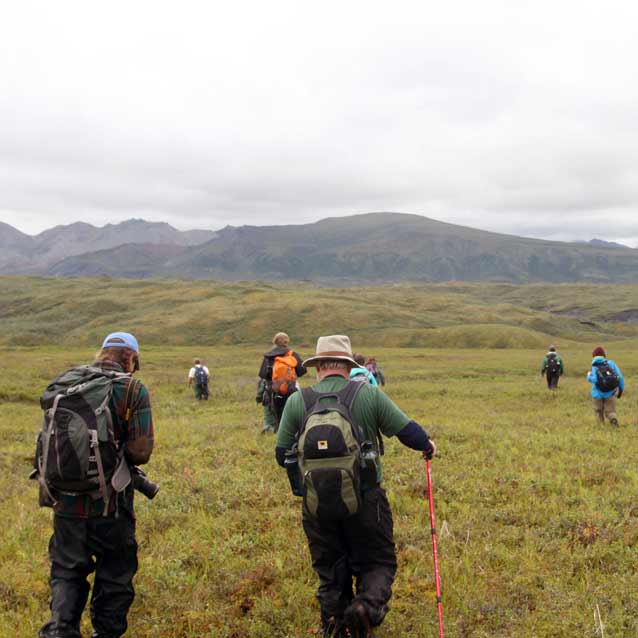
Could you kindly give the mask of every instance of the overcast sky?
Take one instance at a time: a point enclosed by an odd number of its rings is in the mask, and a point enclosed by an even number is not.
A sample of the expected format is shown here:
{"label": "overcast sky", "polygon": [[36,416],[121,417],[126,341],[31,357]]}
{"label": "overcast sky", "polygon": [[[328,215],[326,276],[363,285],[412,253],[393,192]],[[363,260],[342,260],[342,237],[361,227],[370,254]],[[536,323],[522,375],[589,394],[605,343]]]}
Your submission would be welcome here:
{"label": "overcast sky", "polygon": [[135,217],[168,222],[179,228],[218,228],[225,225],[297,223],[374,210],[410,212],[484,229],[554,239],[606,238],[638,246],[638,4],[631,2],[489,1],[445,2],[219,2],[32,2],[21,0],[0,8],[0,220],[29,233],[80,220],[100,225]]}

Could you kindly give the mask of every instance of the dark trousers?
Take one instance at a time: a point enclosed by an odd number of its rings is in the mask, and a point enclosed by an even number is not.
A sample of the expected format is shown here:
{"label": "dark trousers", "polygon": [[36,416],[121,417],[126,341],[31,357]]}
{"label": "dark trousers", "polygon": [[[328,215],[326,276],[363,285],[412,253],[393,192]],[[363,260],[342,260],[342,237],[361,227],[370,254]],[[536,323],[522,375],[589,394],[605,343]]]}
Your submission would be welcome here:
{"label": "dark trousers", "polygon": [[277,422],[277,427],[281,419],[286,403],[291,394],[286,395],[272,394],[272,408],[276,418]]}
{"label": "dark trousers", "polygon": [[548,385],[548,389],[553,390],[557,388],[560,375],[559,373],[555,373],[553,374],[547,371],[546,375],[547,385]]}
{"label": "dark trousers", "polygon": [[195,398],[198,400],[208,400],[209,395],[208,384],[195,384],[194,388]]}
{"label": "dark trousers", "polygon": [[124,634],[127,628],[127,612],[134,599],[133,577],[137,570],[137,544],[135,538],[135,524],[128,514],[121,512],[119,518],[107,517],[85,519],[54,516],[54,531],[49,544],[49,555],[51,563],[51,619],[40,629],[40,636],[47,638],[80,638],[80,619],[88,598],[89,590],[88,575],[95,571],[95,576],[90,609],[95,638],[118,638]]}
{"label": "dark trousers", "polygon": [[[388,610],[387,604],[391,597],[391,588],[396,574],[397,564],[393,534],[393,524],[391,510],[384,490],[378,486],[364,493],[362,507],[359,513],[344,520],[333,522],[322,522],[303,511],[303,526],[308,540],[313,568],[320,580],[317,596],[321,610],[321,617],[324,627],[339,626],[346,608],[355,599],[365,606],[373,626],[381,624]],[[352,592],[352,577],[356,578],[356,597]]]}

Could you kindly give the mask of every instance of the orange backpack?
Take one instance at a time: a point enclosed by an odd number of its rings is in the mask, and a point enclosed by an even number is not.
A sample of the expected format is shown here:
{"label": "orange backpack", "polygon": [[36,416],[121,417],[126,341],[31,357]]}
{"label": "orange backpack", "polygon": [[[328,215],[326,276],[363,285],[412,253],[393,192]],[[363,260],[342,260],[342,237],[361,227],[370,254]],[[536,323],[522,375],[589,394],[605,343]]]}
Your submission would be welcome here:
{"label": "orange backpack", "polygon": [[296,371],[297,361],[292,351],[288,351],[285,355],[281,355],[274,358],[272,373],[272,393],[285,396],[295,391],[297,376]]}

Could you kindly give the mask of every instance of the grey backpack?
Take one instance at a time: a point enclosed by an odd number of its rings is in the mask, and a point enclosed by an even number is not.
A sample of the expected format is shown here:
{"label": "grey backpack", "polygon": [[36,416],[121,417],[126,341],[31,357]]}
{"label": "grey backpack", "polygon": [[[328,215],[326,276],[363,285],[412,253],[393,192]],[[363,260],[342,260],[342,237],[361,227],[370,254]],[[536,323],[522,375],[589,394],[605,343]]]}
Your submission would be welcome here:
{"label": "grey backpack", "polygon": [[70,369],[51,383],[41,397],[40,401],[44,414],[42,428],[37,440],[36,459],[37,474],[41,489],[52,503],[56,501],[55,494],[101,494],[105,504],[104,516],[108,511],[109,499],[112,493],[111,480],[119,465],[125,464],[115,439],[111,412],[109,406],[114,384],[119,381],[128,382],[129,387],[134,384],[129,374],[107,371],[91,366],[81,366]]}
{"label": "grey backpack", "polygon": [[318,393],[309,387],[301,390],[305,408],[304,419],[298,435],[297,452],[299,469],[302,479],[302,489],[305,508],[312,515],[322,520],[342,520],[358,512],[361,505],[361,473],[365,465],[362,455],[364,434],[353,418],[351,408],[358,393],[366,385],[356,381],[351,381],[341,391],[328,393]]}

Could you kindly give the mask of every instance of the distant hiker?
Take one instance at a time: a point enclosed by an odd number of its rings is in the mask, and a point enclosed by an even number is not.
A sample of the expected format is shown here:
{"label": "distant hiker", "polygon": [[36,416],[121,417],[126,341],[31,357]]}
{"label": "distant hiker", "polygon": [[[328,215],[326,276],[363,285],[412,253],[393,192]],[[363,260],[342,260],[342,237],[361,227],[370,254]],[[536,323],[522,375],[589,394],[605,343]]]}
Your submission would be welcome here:
{"label": "distant hiker", "polygon": [[289,348],[289,336],[283,332],[278,332],[273,338],[273,348],[264,355],[258,376],[263,382],[262,400],[264,412],[264,423],[263,432],[271,431],[276,432],[279,424],[280,418],[287,400],[297,389],[297,379],[307,373],[302,363],[301,356]]}
{"label": "distant hiker", "polygon": [[385,386],[385,378],[383,374],[374,357],[371,357],[367,359],[365,366],[368,371],[372,373],[374,377],[377,381],[378,385]]}
{"label": "distant hiker", "polygon": [[[318,383],[293,395],[287,403],[281,420],[275,451],[277,463],[290,471],[296,463],[297,493],[303,495],[302,522],[309,545],[313,568],[320,580],[317,596],[321,611],[321,620],[325,637],[372,637],[372,628],[381,624],[386,614],[397,567],[391,510],[384,490],[380,485],[382,477],[380,457],[383,452],[381,434],[390,437],[396,435],[403,444],[432,457],[437,449],[422,427],[405,415],[377,386],[349,380],[350,370],[359,364],[353,359],[349,337],[340,335],[319,337],[315,356],[304,361],[304,365],[316,367]],[[352,589],[352,576],[356,577],[356,596]]]}
{"label": "distant hiker", "polygon": [[95,571],[90,607],[94,638],[120,638],[127,630],[127,613],[134,599],[133,579],[138,567],[135,533],[134,499],[135,465],[147,463],[151,455],[154,439],[149,394],[144,385],[130,376],[139,368],[139,349],[137,340],[130,333],[116,332],[107,336],[93,364],[70,369],[49,385],[40,400],[45,415],[36,455],[37,475],[40,483],[41,505],[53,506],[53,535],[49,544],[51,603],[51,617],[38,634],[44,638],[79,638],[81,617],[89,594],[88,576]]}
{"label": "distant hiker", "polygon": [[196,358],[194,361],[194,365],[190,370],[188,376],[188,385],[193,387],[196,400],[208,400],[209,396],[209,380],[210,376],[209,369],[201,363],[200,359]]}
{"label": "distant hiker", "polygon": [[548,389],[553,390],[557,389],[560,376],[562,376],[564,372],[564,367],[562,359],[558,354],[554,345],[550,345],[547,353],[543,360],[541,368],[541,375],[546,377]]}
{"label": "distant hiker", "polygon": [[619,426],[616,410],[616,399],[620,399],[624,391],[625,385],[623,375],[615,362],[606,358],[605,349],[599,346],[592,351],[592,367],[587,376],[588,381],[592,384],[591,395],[596,415],[599,422],[604,424],[605,416],[615,428]]}
{"label": "distant hiker", "polygon": [[365,356],[359,353],[355,353],[353,357],[358,366],[358,367],[350,369],[350,379],[352,380],[363,381],[369,383],[374,386],[378,386],[378,383],[372,372],[365,367]]}

